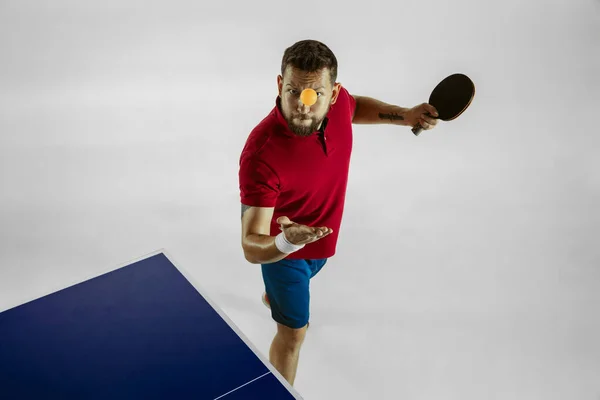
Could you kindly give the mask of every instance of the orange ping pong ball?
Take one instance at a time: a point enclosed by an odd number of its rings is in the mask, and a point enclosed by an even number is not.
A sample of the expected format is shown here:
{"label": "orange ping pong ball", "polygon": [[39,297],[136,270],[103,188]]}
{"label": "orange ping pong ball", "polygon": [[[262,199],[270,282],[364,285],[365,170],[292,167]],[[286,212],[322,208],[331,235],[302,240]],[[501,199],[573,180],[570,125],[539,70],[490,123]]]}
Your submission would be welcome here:
{"label": "orange ping pong ball", "polygon": [[302,102],[303,103],[308,106],[311,106],[316,103],[317,99],[317,94],[315,90],[307,88],[308,89],[304,89],[301,93],[300,98]]}

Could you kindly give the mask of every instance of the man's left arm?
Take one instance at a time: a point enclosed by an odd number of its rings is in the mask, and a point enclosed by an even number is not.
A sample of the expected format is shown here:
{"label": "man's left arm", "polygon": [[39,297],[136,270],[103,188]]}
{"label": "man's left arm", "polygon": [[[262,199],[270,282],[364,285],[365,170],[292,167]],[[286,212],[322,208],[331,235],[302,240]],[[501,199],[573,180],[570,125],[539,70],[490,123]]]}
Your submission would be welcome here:
{"label": "man's left arm", "polygon": [[437,112],[434,107],[426,103],[421,104],[411,108],[402,107],[387,103],[370,97],[365,96],[351,95],[355,98],[356,106],[352,121],[353,124],[391,124],[412,127],[419,124],[425,129],[432,129],[437,123],[437,119],[433,118],[437,116]]}

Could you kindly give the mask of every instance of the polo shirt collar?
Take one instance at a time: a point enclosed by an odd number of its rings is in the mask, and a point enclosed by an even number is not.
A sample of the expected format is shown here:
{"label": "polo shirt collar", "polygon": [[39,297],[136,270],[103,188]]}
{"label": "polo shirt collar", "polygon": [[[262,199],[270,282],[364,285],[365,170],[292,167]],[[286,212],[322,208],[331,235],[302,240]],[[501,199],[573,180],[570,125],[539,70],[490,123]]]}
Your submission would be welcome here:
{"label": "polo shirt collar", "polygon": [[[282,132],[286,135],[292,137],[300,137],[293,133],[289,128],[288,124],[283,115],[281,109],[281,97],[277,96],[274,110],[277,120],[282,126]],[[325,117],[323,121],[319,130],[313,133],[319,133],[323,134],[326,128],[328,121],[328,117]]]}

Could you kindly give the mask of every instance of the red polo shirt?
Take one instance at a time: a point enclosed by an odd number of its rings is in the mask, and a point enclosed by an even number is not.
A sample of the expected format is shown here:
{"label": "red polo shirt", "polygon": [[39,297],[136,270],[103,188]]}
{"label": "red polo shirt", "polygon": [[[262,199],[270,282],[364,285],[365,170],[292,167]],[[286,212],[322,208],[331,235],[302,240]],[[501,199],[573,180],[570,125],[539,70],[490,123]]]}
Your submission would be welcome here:
{"label": "red polo shirt", "polygon": [[275,236],[281,232],[276,221],[279,216],[287,216],[294,222],[310,226],[325,226],[333,229],[333,233],[313,243],[308,244],[302,249],[287,256],[291,259],[314,259],[327,258],[334,255],[343,215],[353,139],[352,132],[352,119],[355,108],[355,100],[345,88],[341,87],[336,103],[332,105],[321,129],[306,137],[296,136],[289,128],[281,112],[279,96],[277,97],[275,107],[250,133],[240,157],[239,184],[242,204],[258,207],[274,207],[274,214],[271,223],[271,236]]}

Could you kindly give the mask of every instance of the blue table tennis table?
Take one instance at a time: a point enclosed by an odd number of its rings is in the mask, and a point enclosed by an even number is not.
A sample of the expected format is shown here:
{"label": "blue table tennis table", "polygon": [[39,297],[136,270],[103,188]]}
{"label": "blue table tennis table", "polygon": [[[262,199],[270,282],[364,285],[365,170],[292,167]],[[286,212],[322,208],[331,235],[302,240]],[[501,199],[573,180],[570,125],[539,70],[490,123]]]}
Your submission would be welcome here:
{"label": "blue table tennis table", "polygon": [[159,250],[103,274],[9,309],[0,313],[0,399],[112,399],[285,400],[302,398],[250,342],[215,303],[210,300],[164,250]]}

